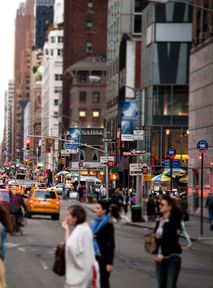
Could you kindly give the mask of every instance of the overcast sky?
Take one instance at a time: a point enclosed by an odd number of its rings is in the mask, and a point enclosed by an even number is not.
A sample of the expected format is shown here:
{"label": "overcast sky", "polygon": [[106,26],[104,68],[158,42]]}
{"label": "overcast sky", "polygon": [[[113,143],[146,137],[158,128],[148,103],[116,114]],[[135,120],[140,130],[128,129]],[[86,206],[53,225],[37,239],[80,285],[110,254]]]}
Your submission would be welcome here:
{"label": "overcast sky", "polygon": [[[9,79],[13,79],[14,52],[14,35],[15,21],[16,11],[18,7],[21,0],[8,0],[6,1],[1,1],[0,18],[0,31],[1,39],[0,52],[0,64],[1,62],[0,69],[0,104],[1,102],[0,109],[0,142],[3,138],[4,118],[4,94],[7,89],[8,81]],[[26,1],[21,1],[24,2]]]}

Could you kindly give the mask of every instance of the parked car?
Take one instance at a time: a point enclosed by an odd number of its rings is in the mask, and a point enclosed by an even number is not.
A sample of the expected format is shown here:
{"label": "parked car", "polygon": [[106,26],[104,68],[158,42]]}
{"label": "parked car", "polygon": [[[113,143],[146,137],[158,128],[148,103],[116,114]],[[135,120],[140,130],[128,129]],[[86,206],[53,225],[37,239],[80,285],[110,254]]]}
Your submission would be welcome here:
{"label": "parked car", "polygon": [[30,194],[26,201],[27,211],[27,215],[29,218],[33,215],[47,215],[51,216],[53,220],[59,220],[60,216],[60,201],[57,192],[53,190],[41,189],[33,189],[30,193]]}

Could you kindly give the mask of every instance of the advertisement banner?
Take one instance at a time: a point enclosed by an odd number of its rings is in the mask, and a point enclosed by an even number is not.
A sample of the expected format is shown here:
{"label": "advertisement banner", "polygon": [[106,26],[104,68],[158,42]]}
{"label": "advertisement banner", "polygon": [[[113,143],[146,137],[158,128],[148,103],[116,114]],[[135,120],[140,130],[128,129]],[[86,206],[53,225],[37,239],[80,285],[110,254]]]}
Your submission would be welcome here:
{"label": "advertisement banner", "polygon": [[67,140],[69,140],[73,143],[66,143],[65,147],[63,148],[66,150],[71,150],[71,153],[77,153],[79,148],[80,147],[76,144],[74,143],[80,143],[89,145],[94,146],[99,146],[103,145],[104,131],[104,129],[102,128],[69,128],[67,131]]}
{"label": "advertisement banner", "polygon": [[135,101],[129,101],[121,104],[121,141],[134,141],[134,130],[136,130],[137,117],[138,113],[138,107]]}

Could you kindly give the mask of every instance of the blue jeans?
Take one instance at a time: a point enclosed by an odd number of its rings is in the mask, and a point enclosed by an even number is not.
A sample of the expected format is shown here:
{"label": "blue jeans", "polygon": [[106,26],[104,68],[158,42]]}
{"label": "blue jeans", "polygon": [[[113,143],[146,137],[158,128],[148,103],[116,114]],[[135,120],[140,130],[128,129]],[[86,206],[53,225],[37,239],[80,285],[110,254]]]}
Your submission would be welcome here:
{"label": "blue jeans", "polygon": [[172,256],[171,258],[165,259],[161,262],[160,263],[156,263],[156,273],[158,285],[158,288],[177,288],[176,284],[177,284],[178,277],[181,267],[181,257],[177,256]]}

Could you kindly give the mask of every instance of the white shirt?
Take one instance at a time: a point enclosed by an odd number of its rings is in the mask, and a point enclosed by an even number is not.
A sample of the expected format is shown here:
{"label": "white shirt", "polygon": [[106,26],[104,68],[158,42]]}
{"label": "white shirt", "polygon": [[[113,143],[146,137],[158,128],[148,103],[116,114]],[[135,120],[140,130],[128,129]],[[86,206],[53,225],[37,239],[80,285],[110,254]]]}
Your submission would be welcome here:
{"label": "white shirt", "polygon": [[66,242],[66,284],[71,285],[79,285],[84,283],[90,280],[92,270],[92,266],[93,266],[95,262],[95,258],[93,246],[93,236],[90,228],[87,223],[82,223],[84,224],[77,225]]}

